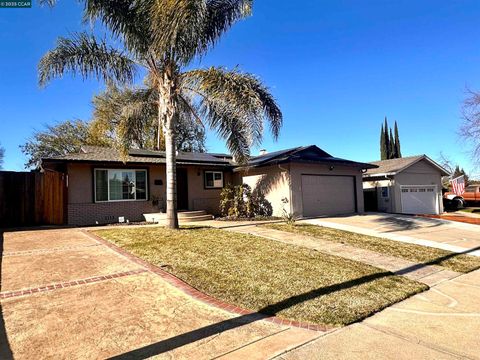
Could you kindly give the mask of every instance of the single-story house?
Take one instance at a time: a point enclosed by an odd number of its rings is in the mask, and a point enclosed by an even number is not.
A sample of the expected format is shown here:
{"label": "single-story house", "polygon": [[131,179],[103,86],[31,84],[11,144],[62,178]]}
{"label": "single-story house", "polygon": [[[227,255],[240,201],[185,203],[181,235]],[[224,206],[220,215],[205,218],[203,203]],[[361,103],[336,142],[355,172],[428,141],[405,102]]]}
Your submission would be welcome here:
{"label": "single-story house", "polygon": [[[212,214],[218,214],[221,191],[225,185],[247,183],[256,191],[262,191],[272,206],[274,215],[281,216],[284,210],[301,217],[355,213],[362,213],[364,209],[362,185],[362,173],[377,166],[333,157],[315,145],[262,154],[251,158],[247,165],[239,166],[230,155],[210,153],[189,153],[179,152],[177,158],[177,194],[179,210],[205,210]],[[42,168],[67,174],[67,197],[66,204],[68,225],[87,225],[117,222],[120,217],[133,221],[143,220],[143,214],[165,211],[165,153],[160,151],[131,150],[127,158],[123,160],[116,149],[83,145],[80,152],[61,156],[42,159]]]}
{"label": "single-story house", "polygon": [[408,157],[372,162],[377,167],[368,169],[363,175],[363,185],[366,211],[376,211],[392,213],[415,214],[439,214],[443,212],[442,191],[442,176],[448,175],[446,170],[426,155]]}

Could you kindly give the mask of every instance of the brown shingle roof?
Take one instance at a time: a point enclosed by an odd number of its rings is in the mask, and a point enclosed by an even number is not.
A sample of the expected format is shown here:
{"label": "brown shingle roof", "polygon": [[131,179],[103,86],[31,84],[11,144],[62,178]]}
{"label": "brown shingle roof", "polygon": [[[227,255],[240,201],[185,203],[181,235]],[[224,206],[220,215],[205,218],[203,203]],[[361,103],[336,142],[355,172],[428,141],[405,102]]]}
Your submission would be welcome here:
{"label": "brown shingle roof", "polygon": [[[80,152],[42,159],[43,162],[101,162],[163,164],[166,163],[165,152],[161,151],[131,149],[126,159],[122,158],[119,151],[113,148],[94,146],[82,146]],[[331,164],[336,164],[340,165],[366,169],[375,167],[375,165],[347,160],[333,157],[316,146],[312,145],[311,146],[301,147],[278,151],[260,156],[254,157],[249,162],[248,166],[263,166],[292,161]],[[179,152],[177,156],[177,164],[192,165],[199,164],[213,166],[234,167],[237,165],[230,155],[224,154],[196,153]]]}
{"label": "brown shingle roof", "polygon": [[402,158],[386,160],[371,162],[371,164],[378,166],[378,168],[368,169],[364,175],[365,176],[371,176],[379,174],[395,174],[402,171],[423,159],[427,161],[432,165],[442,172],[442,175],[448,175],[445,169],[444,169],[434,161],[425,155],[418,155],[416,156],[404,157]]}
{"label": "brown shingle roof", "polygon": [[[42,161],[68,161],[101,162],[119,162],[138,163],[161,164],[165,163],[165,152],[161,151],[141,150],[130,150],[127,158],[123,159],[118,150],[112,148],[96,146],[82,146],[81,151],[77,153],[72,153],[55,157],[43,158]],[[197,164],[220,165],[227,166],[231,165],[231,158],[227,155],[222,156],[222,154],[195,153],[179,152],[177,156],[177,162],[180,164]]]}
{"label": "brown shingle roof", "polygon": [[273,152],[251,158],[246,167],[239,168],[239,170],[251,167],[256,167],[272,165],[290,162],[304,162],[311,163],[348,166],[366,169],[376,167],[375,165],[364,163],[334,157],[315,145],[311,145],[307,146],[302,146]]}

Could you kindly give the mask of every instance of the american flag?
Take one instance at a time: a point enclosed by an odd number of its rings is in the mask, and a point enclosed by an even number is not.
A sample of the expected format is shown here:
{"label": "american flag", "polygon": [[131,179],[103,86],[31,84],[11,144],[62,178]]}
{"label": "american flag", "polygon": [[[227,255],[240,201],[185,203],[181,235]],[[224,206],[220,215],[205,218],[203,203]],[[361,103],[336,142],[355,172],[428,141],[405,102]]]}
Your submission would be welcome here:
{"label": "american flag", "polygon": [[463,175],[451,180],[450,182],[452,186],[452,189],[455,194],[460,196],[464,194],[465,190],[465,182],[464,177]]}

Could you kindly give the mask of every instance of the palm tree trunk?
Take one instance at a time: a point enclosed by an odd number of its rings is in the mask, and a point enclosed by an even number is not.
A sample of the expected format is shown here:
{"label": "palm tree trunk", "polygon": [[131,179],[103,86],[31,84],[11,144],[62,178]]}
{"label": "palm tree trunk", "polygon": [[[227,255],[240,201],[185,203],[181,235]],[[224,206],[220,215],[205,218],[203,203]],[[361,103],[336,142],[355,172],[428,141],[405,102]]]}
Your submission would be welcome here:
{"label": "palm tree trunk", "polygon": [[167,227],[173,229],[179,229],[177,209],[176,162],[176,152],[175,129],[176,110],[177,110],[173,83],[171,73],[167,71],[164,76],[163,83],[160,87],[159,110],[159,116],[161,120],[163,118],[165,141],[166,165],[166,199]]}

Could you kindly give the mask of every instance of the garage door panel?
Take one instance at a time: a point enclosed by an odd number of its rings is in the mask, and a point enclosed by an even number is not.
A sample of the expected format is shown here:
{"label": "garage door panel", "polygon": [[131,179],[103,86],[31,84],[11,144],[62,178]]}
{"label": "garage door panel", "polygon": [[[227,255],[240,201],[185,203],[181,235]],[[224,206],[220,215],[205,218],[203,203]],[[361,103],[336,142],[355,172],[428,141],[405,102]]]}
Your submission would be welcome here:
{"label": "garage door panel", "polygon": [[401,188],[401,193],[402,213],[409,214],[439,214],[437,199],[437,190],[435,186],[405,186]]}
{"label": "garage door panel", "polygon": [[355,178],[352,176],[337,176],[315,175],[302,175],[302,189],[303,211],[303,216],[308,216],[335,215],[353,213],[356,211],[355,189]]}

